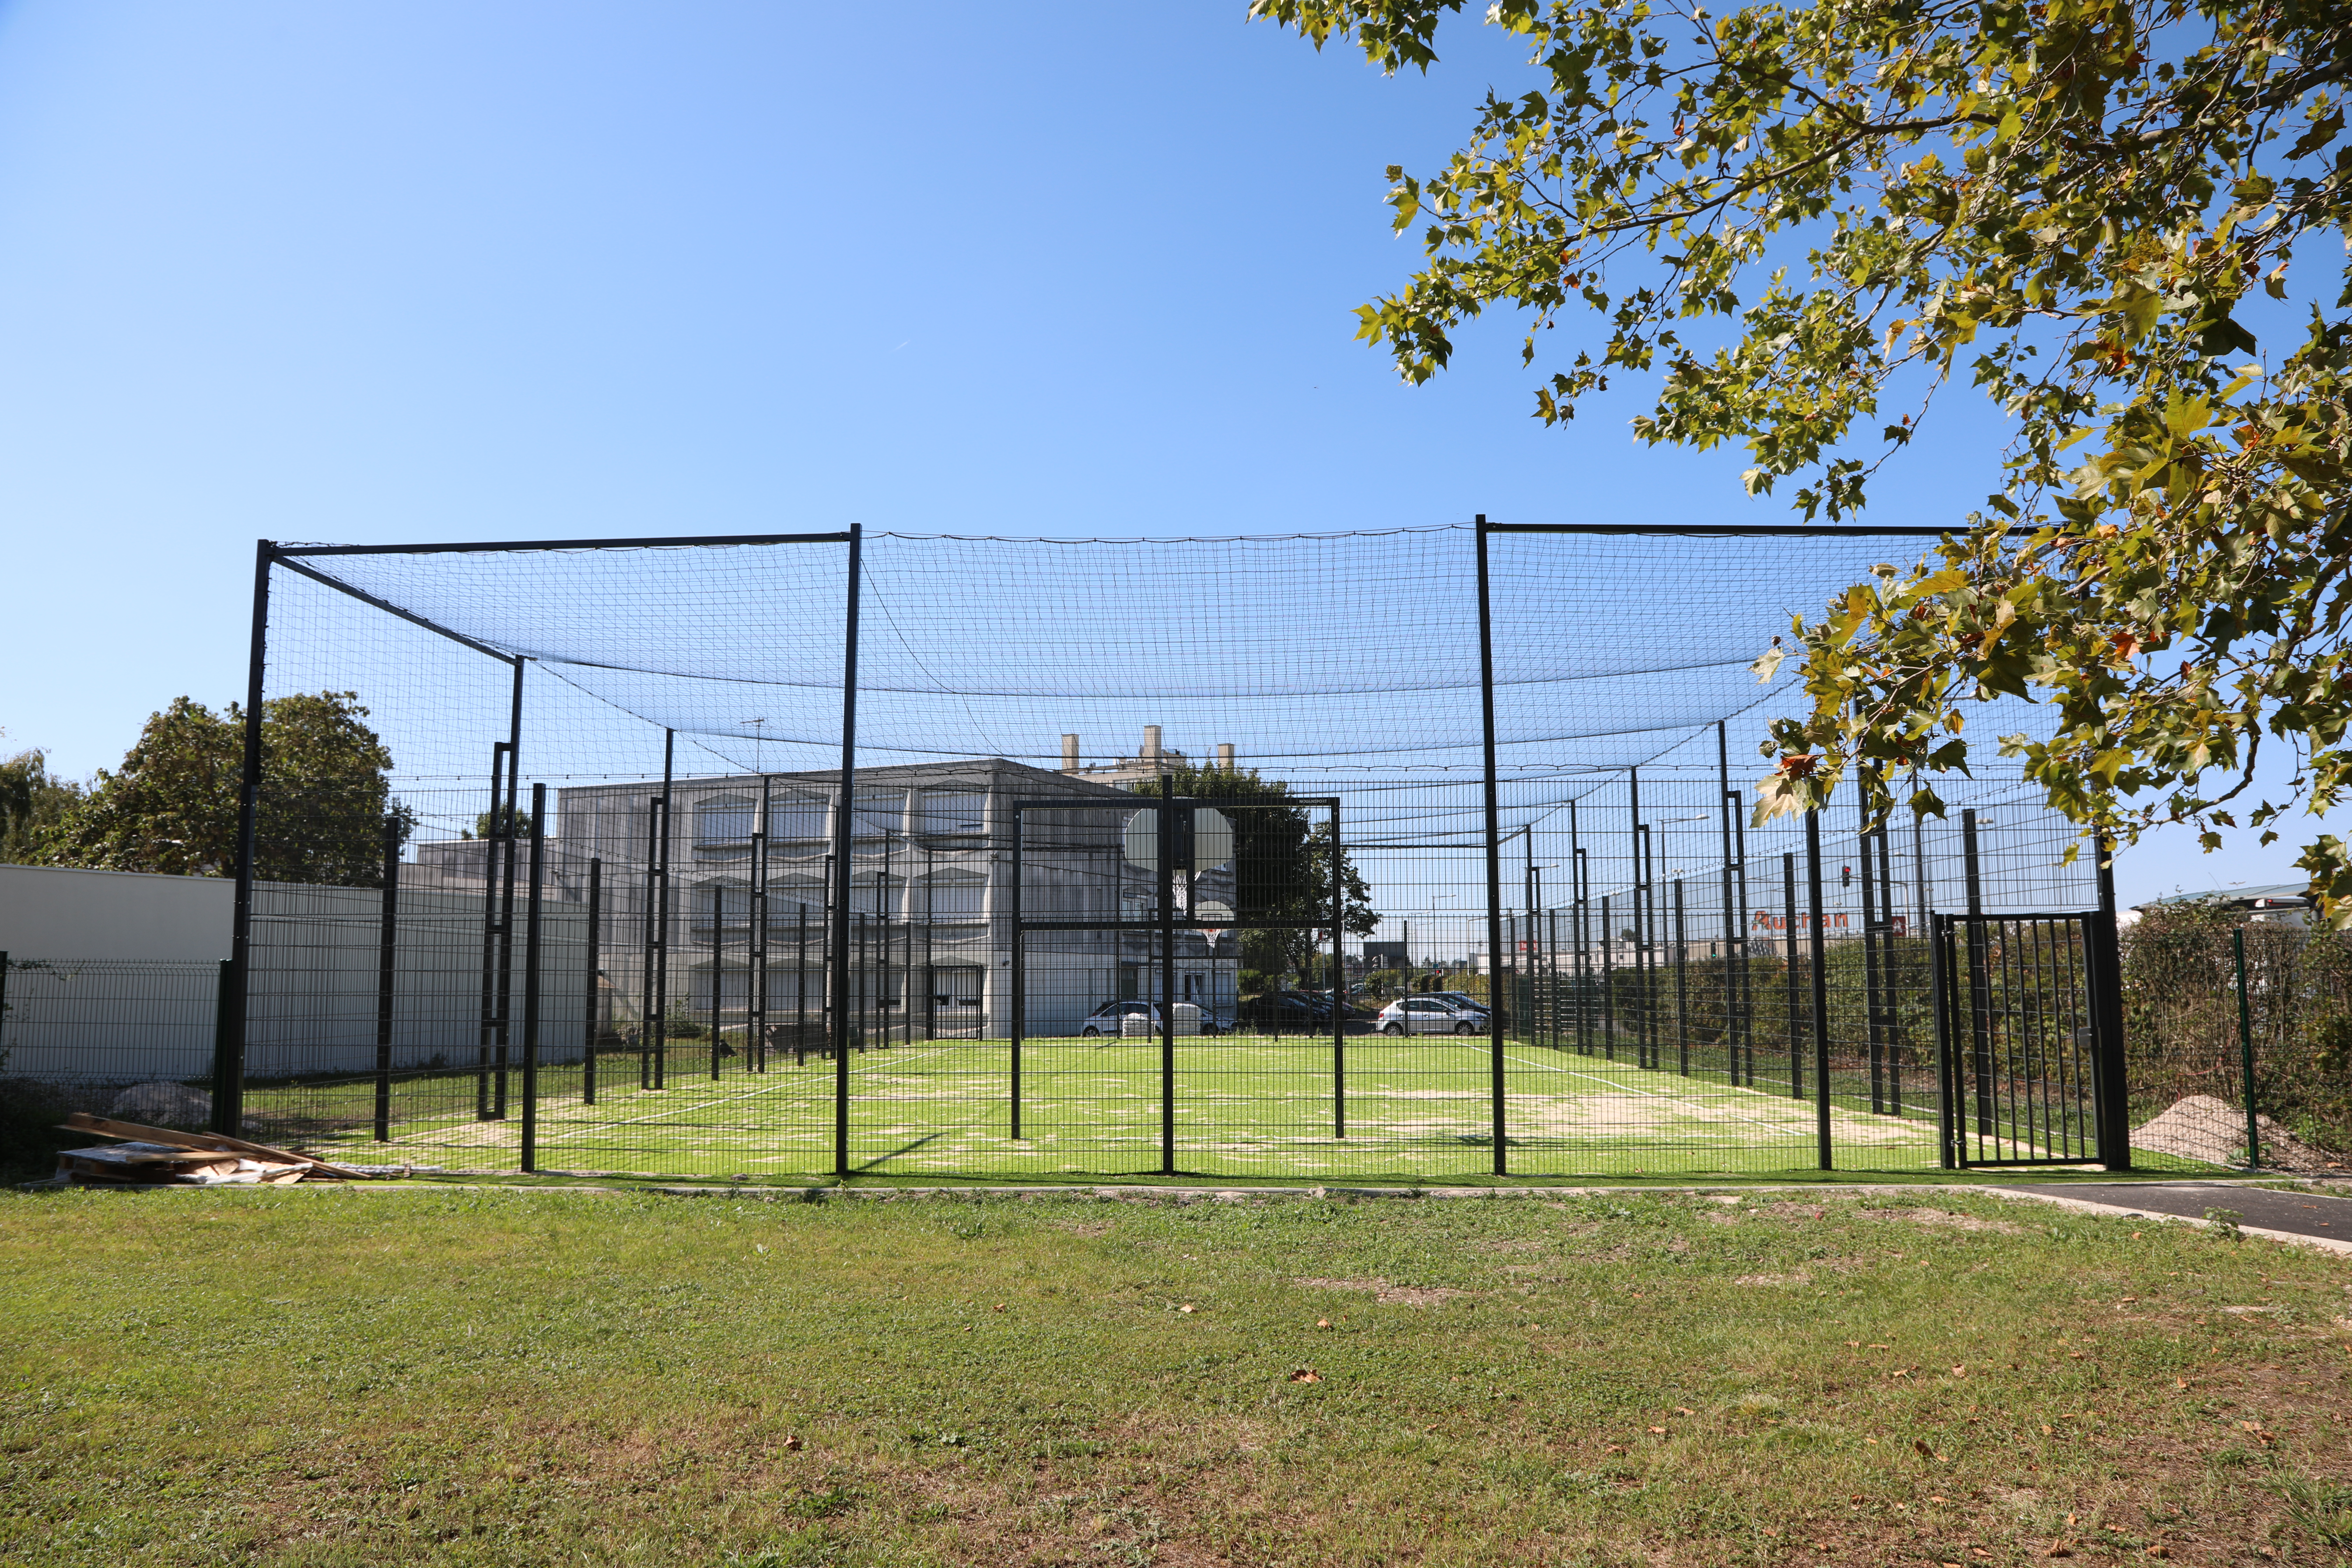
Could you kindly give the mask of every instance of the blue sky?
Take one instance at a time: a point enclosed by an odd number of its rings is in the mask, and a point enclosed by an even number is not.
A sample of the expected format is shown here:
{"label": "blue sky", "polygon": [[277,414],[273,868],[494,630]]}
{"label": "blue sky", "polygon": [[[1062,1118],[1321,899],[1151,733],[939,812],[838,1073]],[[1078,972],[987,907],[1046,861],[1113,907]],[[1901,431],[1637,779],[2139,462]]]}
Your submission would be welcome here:
{"label": "blue sky", "polygon": [[[15,674],[0,699],[1,747],[44,746],[70,775],[115,762],[149,712],[184,692],[217,704],[241,692],[252,540],[375,542],[828,529],[1112,537],[1377,530],[1466,520],[1781,521],[1780,503],[1741,498],[1738,456],[1652,452],[1627,434],[1632,398],[1594,405],[1564,434],[1535,424],[1507,321],[1468,333],[1448,375],[1412,390],[1353,338],[1352,306],[1402,278],[1415,252],[1386,229],[1384,165],[1430,166],[1454,145],[1486,85],[1517,81],[1515,55],[1483,29],[1458,27],[1439,71],[1398,80],[1244,18],[1243,3],[892,7],[772,5],[18,3],[0,10],[0,489]],[[1958,403],[1877,494],[1874,521],[1943,521],[1990,486],[1997,427]],[[2175,838],[2126,858],[2125,894],[2289,879],[2286,847],[2202,858]]]}

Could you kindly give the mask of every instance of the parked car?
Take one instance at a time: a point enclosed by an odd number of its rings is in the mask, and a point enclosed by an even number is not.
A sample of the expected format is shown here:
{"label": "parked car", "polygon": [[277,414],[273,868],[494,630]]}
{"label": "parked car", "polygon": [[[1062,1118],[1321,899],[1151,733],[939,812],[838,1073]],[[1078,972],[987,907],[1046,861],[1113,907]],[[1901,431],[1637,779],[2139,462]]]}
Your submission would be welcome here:
{"label": "parked car", "polygon": [[1276,993],[1245,999],[1235,1010],[1236,1024],[1271,1032],[1307,1033],[1328,1023],[1328,1008],[1316,1006],[1309,999],[1296,994]]}
{"label": "parked car", "polygon": [[1472,1035],[1483,1032],[1486,1026],[1484,1014],[1461,1009],[1438,997],[1415,995],[1391,1004],[1378,1014],[1375,1026],[1381,1034],[1396,1036],[1431,1034]]}
{"label": "parked car", "polygon": [[1450,1004],[1457,1007],[1483,1015],[1489,1011],[1487,1003],[1468,994],[1454,991],[1425,994],[1432,998]]}
{"label": "parked car", "polygon": [[[1155,1036],[1160,1029],[1161,1022],[1157,1005],[1139,999],[1105,1002],[1083,1020],[1078,1032],[1081,1037],[1121,1037],[1125,1019],[1128,1016],[1148,1016]],[[1232,1016],[1205,1006],[1199,1006],[1201,1034],[1215,1035],[1230,1032],[1234,1022]]]}
{"label": "parked car", "polygon": [[[1327,990],[1302,990],[1286,994],[1306,1002],[1326,1019],[1329,1017],[1332,1005],[1331,993]],[[1341,1002],[1343,1021],[1362,1021],[1371,1016],[1371,1010],[1360,1008],[1349,1003]]]}

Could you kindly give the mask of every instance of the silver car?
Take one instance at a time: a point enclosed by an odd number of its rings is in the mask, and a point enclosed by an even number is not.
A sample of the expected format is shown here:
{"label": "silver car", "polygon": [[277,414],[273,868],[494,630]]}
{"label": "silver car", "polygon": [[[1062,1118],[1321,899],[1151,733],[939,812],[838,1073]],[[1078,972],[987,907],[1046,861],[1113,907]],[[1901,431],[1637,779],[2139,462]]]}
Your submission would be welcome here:
{"label": "silver car", "polygon": [[1470,1035],[1482,1031],[1483,1019],[1437,996],[1414,995],[1391,1004],[1376,1016],[1375,1026],[1381,1034],[1396,1036],[1431,1034]]}

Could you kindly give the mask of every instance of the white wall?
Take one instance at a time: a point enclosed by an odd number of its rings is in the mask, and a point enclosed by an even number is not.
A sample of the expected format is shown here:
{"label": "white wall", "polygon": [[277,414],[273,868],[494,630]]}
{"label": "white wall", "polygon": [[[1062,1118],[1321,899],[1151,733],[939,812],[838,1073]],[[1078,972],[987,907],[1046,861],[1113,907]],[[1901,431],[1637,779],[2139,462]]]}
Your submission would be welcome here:
{"label": "white wall", "polygon": [[16,959],[219,961],[230,956],[234,886],[227,879],[128,873],[0,864],[0,950]]}
{"label": "white wall", "polygon": [[[4,866],[0,868],[0,950],[9,953],[8,1011],[0,1020],[0,1070],[15,1077],[113,1081],[200,1078],[211,1070],[215,1003],[215,966],[228,956],[234,886],[226,879]],[[373,1068],[383,895],[376,889],[257,884],[247,1039],[248,1077],[366,1073]],[[484,901],[479,894],[404,889],[399,899],[392,1056],[396,1068],[470,1061],[479,1047]],[[580,906],[549,902],[542,910],[541,1060],[576,1060],[581,1053],[586,1006],[585,916]],[[509,1058],[520,1059],[524,910],[517,900]]]}

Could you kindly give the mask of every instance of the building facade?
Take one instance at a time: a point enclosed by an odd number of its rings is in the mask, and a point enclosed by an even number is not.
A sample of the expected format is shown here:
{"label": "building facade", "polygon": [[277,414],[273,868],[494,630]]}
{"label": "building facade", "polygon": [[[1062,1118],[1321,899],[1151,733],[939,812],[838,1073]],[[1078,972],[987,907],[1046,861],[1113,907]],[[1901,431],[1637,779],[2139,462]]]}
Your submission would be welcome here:
{"label": "building facade", "polygon": [[[852,920],[850,1007],[861,1028],[891,1038],[1006,1037],[1013,1018],[1013,805],[1029,801],[1021,843],[1023,917],[1077,923],[1153,919],[1156,908],[1152,869],[1128,863],[1120,849],[1123,826],[1147,803],[1116,784],[994,758],[859,770],[851,803],[851,865],[835,864],[839,775],[828,772],[676,779],[665,794],[659,782],[572,786],[557,792],[559,854],[551,857],[552,894],[585,902],[592,868],[596,879],[600,961],[616,1029],[635,1026],[647,1009],[734,1029],[749,1019],[761,976],[768,1022],[822,1029],[829,1001],[827,910],[839,889]],[[1150,932],[1063,929],[1029,931],[1024,946],[1024,1033],[1070,1035],[1104,1001],[1157,996],[1158,949]],[[1176,997],[1228,1017],[1236,999],[1238,937],[1184,931],[1175,936]],[[1230,900],[1230,868],[1202,874],[1192,896]]]}

